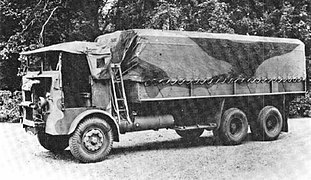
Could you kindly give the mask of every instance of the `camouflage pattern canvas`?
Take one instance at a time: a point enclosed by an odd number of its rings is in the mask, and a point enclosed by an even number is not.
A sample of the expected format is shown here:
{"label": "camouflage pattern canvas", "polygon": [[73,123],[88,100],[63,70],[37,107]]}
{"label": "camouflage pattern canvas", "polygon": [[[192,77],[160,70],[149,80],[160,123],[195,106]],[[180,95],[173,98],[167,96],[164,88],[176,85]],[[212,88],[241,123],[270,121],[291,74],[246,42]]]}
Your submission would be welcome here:
{"label": "camouflage pattern canvas", "polygon": [[294,78],[305,78],[306,74],[304,45],[301,41],[294,39],[276,38],[227,34],[206,33],[202,32],[170,31],[143,29],[137,30],[129,30],[115,33],[115,37],[111,34],[98,37],[97,42],[101,43],[114,42],[110,43],[112,51],[112,62],[121,62],[126,73],[125,79],[142,82],[150,80],[161,80],[165,79],[176,80],[200,80],[223,77],[230,78],[258,78],[262,79],[269,78],[289,79]]}

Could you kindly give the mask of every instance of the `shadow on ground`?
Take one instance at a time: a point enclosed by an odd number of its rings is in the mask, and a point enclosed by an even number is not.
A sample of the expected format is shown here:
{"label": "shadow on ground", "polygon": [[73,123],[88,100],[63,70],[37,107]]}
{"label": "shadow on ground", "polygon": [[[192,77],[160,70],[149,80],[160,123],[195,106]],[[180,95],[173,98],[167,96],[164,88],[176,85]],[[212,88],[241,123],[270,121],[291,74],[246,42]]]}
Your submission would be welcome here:
{"label": "shadow on ground", "polygon": [[111,154],[115,155],[119,154],[135,152],[142,151],[158,150],[165,149],[178,149],[196,147],[205,146],[216,145],[220,145],[220,143],[218,143],[214,137],[210,136],[206,137],[201,137],[196,139],[188,140],[181,138],[170,140],[151,142],[147,142],[129,146],[119,147],[112,149],[112,150]]}
{"label": "shadow on ground", "polygon": [[[115,155],[134,152],[145,151],[155,150],[168,149],[176,149],[191,148],[195,147],[212,146],[224,146],[218,139],[213,136],[205,136],[196,139],[188,140],[181,138],[171,140],[141,143],[142,144],[128,146],[113,148],[111,154]],[[245,143],[249,141],[253,141],[252,138],[251,134],[249,133],[247,137],[243,143]]]}
{"label": "shadow on ground", "polygon": [[[124,146],[116,147],[111,150],[110,155],[108,158],[111,159],[115,158],[119,155],[129,154],[131,153],[145,151],[159,150],[176,149],[184,149],[197,147],[210,146],[223,146],[220,141],[218,141],[215,137],[211,136],[206,136],[195,139],[189,140],[188,140],[181,138],[174,139],[170,140],[161,141],[157,141],[141,143],[135,145],[135,144],[128,146]],[[44,158],[55,160],[59,160],[71,162],[78,162],[72,155],[68,147],[65,151],[57,152],[45,151],[39,154],[38,156],[40,156]],[[249,133],[244,143],[252,140],[251,136]]]}
{"label": "shadow on ground", "polygon": [[37,155],[48,160],[55,160],[59,161],[60,160],[70,162],[74,162],[74,161],[78,162],[72,155],[69,149],[66,149],[66,150],[58,152],[45,151],[40,153],[41,154]]}

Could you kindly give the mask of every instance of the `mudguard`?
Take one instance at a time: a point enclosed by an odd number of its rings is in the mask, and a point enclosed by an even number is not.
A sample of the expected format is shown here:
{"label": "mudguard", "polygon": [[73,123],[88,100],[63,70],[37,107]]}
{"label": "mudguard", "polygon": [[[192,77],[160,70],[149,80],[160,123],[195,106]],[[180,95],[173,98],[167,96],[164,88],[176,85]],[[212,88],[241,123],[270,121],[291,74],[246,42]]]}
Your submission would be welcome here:
{"label": "mudguard", "polygon": [[105,119],[109,124],[114,132],[114,141],[119,141],[119,135],[120,133],[119,126],[115,118],[114,118],[107,112],[102,110],[96,109],[90,109],[92,110],[87,110],[83,112],[76,117],[71,124],[70,128],[69,129],[68,134],[72,134],[80,122],[85,118],[89,116],[106,117],[106,119]]}

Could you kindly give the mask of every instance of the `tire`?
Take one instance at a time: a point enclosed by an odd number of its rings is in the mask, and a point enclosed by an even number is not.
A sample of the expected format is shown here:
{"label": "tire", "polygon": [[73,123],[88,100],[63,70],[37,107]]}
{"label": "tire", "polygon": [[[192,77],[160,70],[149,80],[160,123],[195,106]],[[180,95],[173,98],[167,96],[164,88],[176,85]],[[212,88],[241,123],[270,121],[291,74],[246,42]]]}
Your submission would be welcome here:
{"label": "tire", "polygon": [[41,145],[42,146],[46,149],[51,151],[53,152],[57,152],[62,151],[68,147],[69,143],[69,136],[63,135],[55,136],[47,134],[43,131],[39,131],[37,135],[38,140]]}
{"label": "tire", "polygon": [[181,137],[185,139],[194,139],[200,137],[204,131],[204,129],[194,129],[192,130],[176,130],[176,133]]}
{"label": "tire", "polygon": [[113,142],[113,133],[111,128],[109,124],[104,120],[96,117],[92,117],[87,119],[79,124],[77,128],[70,138],[69,141],[70,150],[73,156],[80,161],[85,163],[92,162],[96,162],[104,160],[111,150]]}
{"label": "tire", "polygon": [[246,138],[248,129],[248,123],[246,115],[240,110],[236,108],[231,108],[227,110],[226,110],[223,115],[221,121],[219,129],[213,131],[214,136],[218,139],[219,138],[221,142],[225,145],[236,145],[241,144],[242,141]]}
{"label": "tire", "polygon": [[256,140],[272,141],[277,139],[281,132],[283,124],[283,121],[282,116],[278,109],[272,106],[265,106],[260,112],[254,127],[251,128],[252,132],[253,133]]}

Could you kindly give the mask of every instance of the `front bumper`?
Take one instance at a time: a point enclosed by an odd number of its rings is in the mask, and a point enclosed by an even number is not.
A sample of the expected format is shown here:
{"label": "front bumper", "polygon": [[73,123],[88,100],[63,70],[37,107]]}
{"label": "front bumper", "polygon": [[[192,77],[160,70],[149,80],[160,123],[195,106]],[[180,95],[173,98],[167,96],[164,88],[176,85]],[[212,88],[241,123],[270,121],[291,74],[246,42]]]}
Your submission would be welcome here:
{"label": "front bumper", "polygon": [[22,108],[22,115],[23,113],[22,121],[23,127],[26,129],[32,128],[35,131],[40,128],[44,128],[45,127],[45,123],[42,115],[38,114],[34,108],[30,106],[33,104],[33,103],[29,101],[23,101],[20,105]]}

